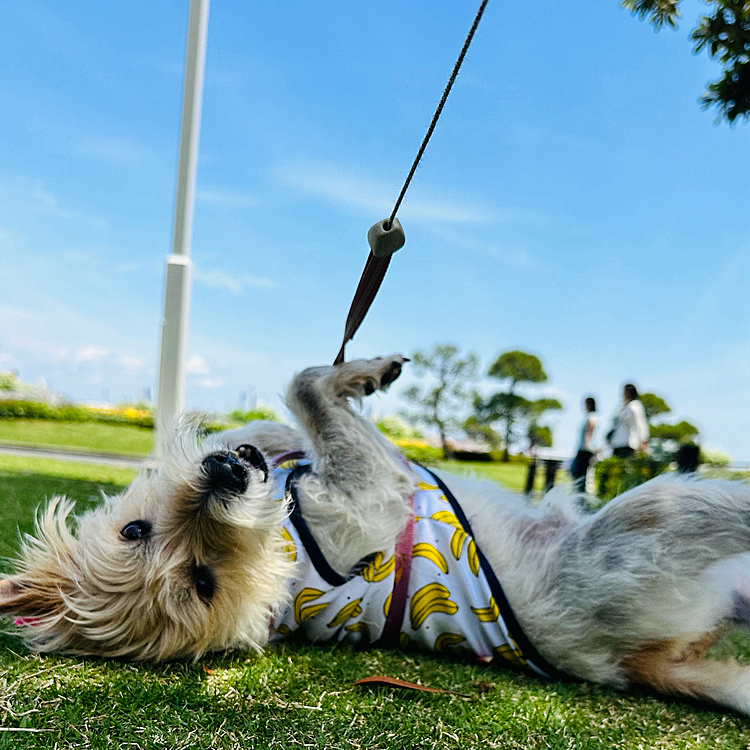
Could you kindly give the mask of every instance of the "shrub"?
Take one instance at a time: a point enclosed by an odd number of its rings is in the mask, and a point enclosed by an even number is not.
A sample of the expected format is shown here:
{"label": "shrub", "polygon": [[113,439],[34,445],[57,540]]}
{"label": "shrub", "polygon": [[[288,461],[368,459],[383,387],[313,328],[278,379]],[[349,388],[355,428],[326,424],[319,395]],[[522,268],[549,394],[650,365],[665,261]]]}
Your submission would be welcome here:
{"label": "shrub", "polygon": [[46,403],[22,400],[0,400],[0,419],[45,419],[59,421],[70,421],[79,422],[92,421],[93,417],[87,409],[69,404],[63,404],[58,406]]}
{"label": "shrub", "polygon": [[261,405],[250,411],[243,411],[238,409],[231,412],[227,415],[227,419],[231,422],[243,424],[258,420],[265,420],[278,422],[282,421],[275,411],[266,405]]}
{"label": "shrub", "polygon": [[410,425],[398,416],[392,415],[383,418],[375,422],[375,426],[383,435],[392,440],[413,440],[422,438],[422,434],[414,427]]}
{"label": "shrub", "polygon": [[427,465],[434,465],[443,459],[443,453],[442,448],[430,445],[423,441],[411,439],[396,439],[391,440],[408,460]]}
{"label": "shrub", "polygon": [[[57,405],[41,402],[22,400],[0,400],[0,419],[37,419],[73,422],[94,422],[112,424],[130,425],[153,430],[154,424],[154,414],[152,408],[139,404],[127,404],[114,407],[89,407],[65,403]],[[276,412],[269,407],[261,406],[251,411],[234,410],[225,418],[210,417],[205,415],[200,415],[201,428],[205,433],[216,432],[259,419],[275,421],[281,421]]]}
{"label": "shrub", "polygon": [[70,404],[53,405],[48,403],[22,400],[0,400],[0,419],[37,419],[72,422],[96,422],[114,424],[126,424],[146,428],[153,428],[153,415],[148,411],[136,409],[132,407],[100,408],[92,408]]}
{"label": "shrub", "polygon": [[93,417],[93,421],[111,424],[123,424],[136,426],[149,429],[153,429],[154,425],[154,416],[152,410],[128,405],[111,408],[85,407],[80,407],[91,413]]}
{"label": "shrub", "polygon": [[17,375],[13,372],[0,372],[0,391],[13,391],[17,390],[20,384]]}
{"label": "shrub", "polygon": [[719,451],[707,451],[702,449],[700,455],[700,463],[715,468],[723,468],[728,466],[731,462],[731,458],[727,455]]}
{"label": "shrub", "polygon": [[605,502],[633,487],[645,482],[664,472],[669,466],[669,462],[647,455],[638,455],[627,459],[612,457],[602,460],[596,464],[595,472],[597,491],[597,495]]}

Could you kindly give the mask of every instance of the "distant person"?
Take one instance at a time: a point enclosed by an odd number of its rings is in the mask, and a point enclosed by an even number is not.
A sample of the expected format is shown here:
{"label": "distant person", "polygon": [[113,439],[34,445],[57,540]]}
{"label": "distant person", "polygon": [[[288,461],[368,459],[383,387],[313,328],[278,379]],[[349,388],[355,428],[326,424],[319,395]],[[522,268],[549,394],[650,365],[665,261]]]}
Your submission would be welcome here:
{"label": "distant person", "polygon": [[587,474],[590,462],[594,454],[592,438],[597,424],[595,399],[591,397],[586,397],[582,405],[584,416],[580,429],[576,455],[571,465],[570,472],[573,482],[574,492],[580,493],[585,492]]}
{"label": "distant person", "polygon": [[623,388],[623,404],[616,418],[614,427],[608,436],[608,441],[616,457],[623,458],[630,458],[638,451],[648,452],[649,427],[645,416],[645,412],[635,385],[628,383]]}

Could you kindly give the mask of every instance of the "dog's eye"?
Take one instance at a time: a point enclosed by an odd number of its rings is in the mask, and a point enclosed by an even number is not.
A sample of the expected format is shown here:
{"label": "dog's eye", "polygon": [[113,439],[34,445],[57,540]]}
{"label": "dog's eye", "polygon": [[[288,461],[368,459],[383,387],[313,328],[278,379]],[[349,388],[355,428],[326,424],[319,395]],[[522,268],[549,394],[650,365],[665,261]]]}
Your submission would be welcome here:
{"label": "dog's eye", "polygon": [[207,604],[211,601],[215,593],[216,586],[214,578],[210,571],[205,566],[196,566],[193,571],[193,578],[198,596]]}
{"label": "dog's eye", "polygon": [[136,541],[147,537],[151,531],[151,525],[149,522],[142,520],[137,520],[128,523],[121,529],[120,533],[123,538],[129,541]]}

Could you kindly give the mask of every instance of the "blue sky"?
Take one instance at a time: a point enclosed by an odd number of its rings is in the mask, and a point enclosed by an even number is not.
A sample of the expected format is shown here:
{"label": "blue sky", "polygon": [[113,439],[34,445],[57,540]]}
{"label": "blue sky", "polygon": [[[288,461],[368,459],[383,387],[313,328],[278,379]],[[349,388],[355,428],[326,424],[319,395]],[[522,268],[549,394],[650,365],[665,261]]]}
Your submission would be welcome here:
{"label": "blue sky", "polygon": [[[348,353],[353,357],[426,348],[446,340],[478,353],[484,369],[501,351],[519,347],[540,355],[551,378],[543,392],[561,398],[567,409],[553,421],[557,448],[572,447],[582,394],[596,394],[605,418],[615,410],[623,381],[663,395],[679,417],[700,425],[705,445],[750,461],[750,182],[748,126],[716,124],[714,112],[701,110],[697,99],[718,68],[704,56],[693,56],[687,36],[702,5],[685,0],[680,30],[656,33],[608,0],[546,5],[535,16],[524,3],[491,2],[438,128],[399,215],[408,241],[394,259],[380,295]],[[223,410],[237,405],[240,393],[252,388],[259,400],[278,407],[283,386],[296,369],[333,360],[367,250],[366,229],[389,213],[476,9],[473,1],[250,3],[214,0],[211,10],[193,248],[195,271],[189,352],[188,406]],[[16,367],[25,381],[45,377],[52,387],[76,399],[119,401],[154,387],[165,259],[170,246],[188,2],[130,3],[7,1],[0,6],[0,349],[0,367]],[[399,410],[401,381],[372,407],[376,414]]]}

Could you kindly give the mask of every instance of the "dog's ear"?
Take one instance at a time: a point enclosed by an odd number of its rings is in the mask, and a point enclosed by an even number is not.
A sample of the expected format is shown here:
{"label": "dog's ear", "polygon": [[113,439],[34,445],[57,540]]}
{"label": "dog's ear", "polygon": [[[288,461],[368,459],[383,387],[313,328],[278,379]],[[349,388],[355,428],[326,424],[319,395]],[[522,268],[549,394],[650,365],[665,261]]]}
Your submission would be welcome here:
{"label": "dog's ear", "polygon": [[61,606],[61,597],[59,591],[51,589],[47,591],[25,584],[17,579],[7,578],[0,581],[0,614],[10,614],[25,617],[37,617],[49,614]]}

